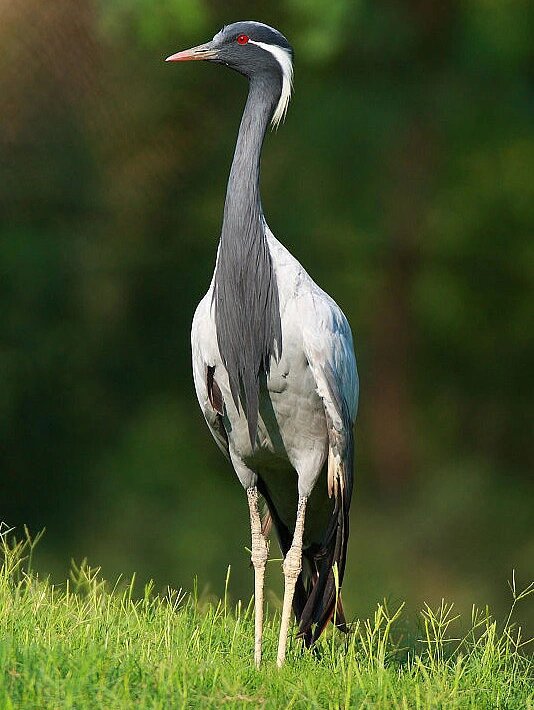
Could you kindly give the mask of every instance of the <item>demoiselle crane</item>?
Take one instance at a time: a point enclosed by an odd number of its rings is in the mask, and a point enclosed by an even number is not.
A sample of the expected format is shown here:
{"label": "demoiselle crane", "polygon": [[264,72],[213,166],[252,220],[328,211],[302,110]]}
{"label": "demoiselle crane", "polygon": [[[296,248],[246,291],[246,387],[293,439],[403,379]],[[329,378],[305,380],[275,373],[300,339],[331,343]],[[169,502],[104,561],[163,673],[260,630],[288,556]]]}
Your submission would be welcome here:
{"label": "demoiselle crane", "polygon": [[[308,647],[313,645],[333,616],[339,628],[347,630],[338,590],[345,568],[353,477],[353,427],[358,401],[358,379],[350,326],[340,308],[309,276],[302,266],[274,236],[266,223],[260,197],[260,153],[269,122],[276,128],[285,116],[292,91],[292,46],[279,31],[259,22],[243,21],[225,27],[209,42],[169,56],[167,62],[201,60],[227,65],[249,79],[249,89],[228,182],[220,240],[211,286],[194,313],[191,338],[195,390],[204,416],[217,445],[230,460],[248,497],[252,540],[251,560],[255,571],[255,664],[261,662],[264,572],[268,556],[267,531],[273,523],[284,556],[283,569],[285,584],[277,659],[279,667],[284,663],[292,606],[299,625],[299,635]],[[259,495],[266,501],[267,513],[262,523],[259,507]]]}

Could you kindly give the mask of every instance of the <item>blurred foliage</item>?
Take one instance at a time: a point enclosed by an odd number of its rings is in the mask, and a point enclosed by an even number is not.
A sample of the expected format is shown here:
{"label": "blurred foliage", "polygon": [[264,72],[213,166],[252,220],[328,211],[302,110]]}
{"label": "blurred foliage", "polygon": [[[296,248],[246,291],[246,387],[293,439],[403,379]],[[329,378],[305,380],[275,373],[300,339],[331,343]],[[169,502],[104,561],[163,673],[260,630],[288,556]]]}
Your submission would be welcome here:
{"label": "blurred foliage", "polygon": [[[419,603],[446,597],[503,608],[506,579],[514,566],[525,579],[533,569],[532,478],[534,455],[532,423],[534,239],[533,5],[525,0],[447,0],[439,4],[405,0],[300,0],[216,3],[208,0],[112,0],[97,2],[19,0],[0,6],[0,123],[0,303],[3,316],[0,343],[0,518],[14,526],[47,527],[44,568],[62,575],[70,557],[102,562],[108,576],[135,571],[162,584],[187,587],[196,573],[202,586],[221,592],[227,564],[232,562],[234,594],[249,595],[247,511],[239,484],[211,440],[195,402],[189,362],[189,331],[192,314],[211,277],[223,206],[225,182],[246,90],[243,79],[215,65],[167,66],[161,60],[173,51],[208,39],[225,23],[252,16],[280,28],[295,45],[296,90],[285,126],[265,141],[262,199],[271,227],[348,314],[355,335],[362,385],[351,557],[345,593],[351,613],[365,613],[385,594]],[[268,583],[279,590],[278,568]]]}

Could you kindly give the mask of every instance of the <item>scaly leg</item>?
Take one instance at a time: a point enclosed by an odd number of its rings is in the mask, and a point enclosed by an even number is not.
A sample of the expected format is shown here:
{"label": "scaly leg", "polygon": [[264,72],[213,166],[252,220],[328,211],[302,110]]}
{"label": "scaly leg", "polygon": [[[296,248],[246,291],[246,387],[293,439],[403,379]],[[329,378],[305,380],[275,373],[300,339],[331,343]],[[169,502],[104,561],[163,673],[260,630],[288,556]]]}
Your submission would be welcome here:
{"label": "scaly leg", "polygon": [[300,497],[298,504],[297,514],[294,534],[292,544],[284,560],[283,567],[285,582],[285,588],[280,630],[277,660],[277,666],[281,667],[285,660],[287,640],[293,600],[297,580],[302,568],[302,550],[305,514],[307,497]]}
{"label": "scaly leg", "polygon": [[258,507],[258,492],[256,487],[247,488],[247,494],[250,512],[251,531],[252,541],[252,549],[251,560],[254,567],[255,577],[255,589],[254,593],[255,603],[255,641],[254,660],[257,668],[261,664],[262,645],[263,609],[265,568],[268,556],[268,544],[262,532],[261,518]]}

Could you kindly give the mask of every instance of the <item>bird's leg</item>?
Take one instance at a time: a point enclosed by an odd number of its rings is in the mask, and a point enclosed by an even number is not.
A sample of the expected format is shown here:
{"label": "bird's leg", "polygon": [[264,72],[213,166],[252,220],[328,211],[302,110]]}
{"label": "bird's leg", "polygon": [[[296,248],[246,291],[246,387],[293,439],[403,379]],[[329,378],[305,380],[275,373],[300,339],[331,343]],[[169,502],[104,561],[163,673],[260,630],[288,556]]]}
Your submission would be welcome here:
{"label": "bird's leg", "polygon": [[283,562],[283,569],[285,581],[285,587],[278,648],[277,659],[277,666],[281,667],[285,660],[287,639],[294,595],[297,580],[302,568],[302,550],[304,525],[307,497],[299,497],[295,529],[292,544]]}
{"label": "bird's leg", "polygon": [[262,532],[262,528],[261,519],[258,506],[258,492],[255,486],[247,489],[247,494],[250,512],[252,544],[252,549],[251,560],[254,567],[255,579],[254,597],[255,601],[255,639],[254,660],[257,668],[261,664],[262,646],[263,608],[265,568],[268,556],[268,544]]}

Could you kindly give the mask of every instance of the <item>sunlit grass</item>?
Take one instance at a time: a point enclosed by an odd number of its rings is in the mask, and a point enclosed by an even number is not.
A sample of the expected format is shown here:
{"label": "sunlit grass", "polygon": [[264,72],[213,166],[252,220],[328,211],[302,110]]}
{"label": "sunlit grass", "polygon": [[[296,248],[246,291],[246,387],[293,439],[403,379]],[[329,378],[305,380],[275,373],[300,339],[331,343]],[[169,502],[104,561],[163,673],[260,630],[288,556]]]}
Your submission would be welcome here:
{"label": "sunlit grass", "polygon": [[379,603],[373,618],[354,623],[350,636],[327,632],[319,645],[318,654],[302,653],[298,642],[291,642],[287,663],[280,672],[275,667],[278,615],[270,615],[265,626],[264,663],[259,672],[252,665],[253,625],[252,604],[229,605],[226,597],[217,603],[200,603],[194,594],[170,590],[164,595],[157,595],[149,583],[138,597],[133,581],[109,586],[100,578],[99,571],[84,563],[72,569],[71,579],[59,587],[37,576],[30,567],[35,541],[11,542],[3,534],[0,579],[0,708],[251,707],[288,708],[534,708],[532,685],[532,663],[526,641],[512,619],[516,605],[534,592],[534,584],[521,591],[511,582],[512,601],[510,614],[501,625],[487,612],[474,609],[467,634],[455,635],[459,620],[452,605],[443,602],[437,610],[426,606],[421,613],[420,636],[409,642],[403,636],[403,604],[393,609]]}

